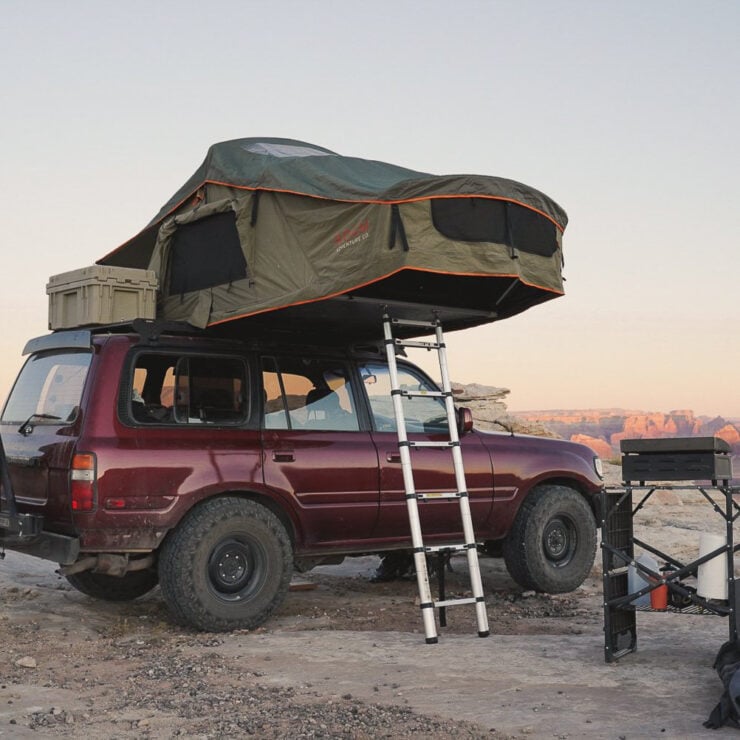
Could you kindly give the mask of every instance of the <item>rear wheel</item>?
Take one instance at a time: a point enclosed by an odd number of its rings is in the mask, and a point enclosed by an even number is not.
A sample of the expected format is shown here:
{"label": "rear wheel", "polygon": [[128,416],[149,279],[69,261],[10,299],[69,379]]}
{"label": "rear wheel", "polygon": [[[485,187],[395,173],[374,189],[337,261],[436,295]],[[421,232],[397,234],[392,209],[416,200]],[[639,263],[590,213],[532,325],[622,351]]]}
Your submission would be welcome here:
{"label": "rear wheel", "polygon": [[142,570],[140,571],[132,571],[120,577],[86,571],[66,576],[69,583],[77,590],[84,594],[98,599],[115,602],[121,602],[133,600],[151,591],[158,584],[158,576],[155,570]]}
{"label": "rear wheel", "polygon": [[282,602],[288,589],[292,572],[292,547],[285,528],[274,514],[256,502],[234,497],[225,497],[204,502],[190,512],[162,546],[159,562],[161,591],[169,608],[179,622],[207,631],[227,631],[237,629],[252,629],[262,624]]}
{"label": "rear wheel", "polygon": [[582,495],[568,487],[556,485],[546,485],[534,489],[523,502],[503,546],[504,559],[510,575],[521,587],[548,593],[562,593],[574,590],[584,581],[593,565],[596,547],[596,523],[590,507]]}

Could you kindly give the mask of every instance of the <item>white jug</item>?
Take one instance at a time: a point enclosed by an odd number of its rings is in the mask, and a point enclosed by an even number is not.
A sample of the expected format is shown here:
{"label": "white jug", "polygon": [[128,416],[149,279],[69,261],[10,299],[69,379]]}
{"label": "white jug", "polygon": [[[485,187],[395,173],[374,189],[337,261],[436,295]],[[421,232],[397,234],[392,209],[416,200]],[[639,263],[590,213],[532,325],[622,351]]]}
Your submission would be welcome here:
{"label": "white jug", "polygon": [[[628,565],[628,593],[635,593],[651,583],[633,564]],[[658,572],[658,563],[653,557],[646,553],[642,553],[636,560],[636,562],[654,572]],[[649,592],[634,599],[630,602],[636,606],[646,607],[650,607],[650,594]]]}

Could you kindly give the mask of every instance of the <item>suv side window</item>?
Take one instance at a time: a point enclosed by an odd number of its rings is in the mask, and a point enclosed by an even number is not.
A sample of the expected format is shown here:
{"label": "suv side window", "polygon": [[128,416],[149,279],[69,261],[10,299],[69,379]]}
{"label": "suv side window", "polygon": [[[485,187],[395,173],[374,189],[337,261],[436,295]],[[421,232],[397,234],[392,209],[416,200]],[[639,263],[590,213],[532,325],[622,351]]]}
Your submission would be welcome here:
{"label": "suv side window", "polygon": [[[369,402],[375,430],[382,432],[395,432],[397,428],[391,395],[391,386],[388,366],[377,363],[362,363],[359,368]],[[447,417],[444,401],[438,397],[415,396],[408,398],[402,398],[407,431],[411,433],[444,433],[448,431]],[[402,390],[425,391],[435,392],[439,390],[424,377],[413,372],[411,368],[399,365],[398,370],[399,385]]]}
{"label": "suv side window", "polygon": [[247,378],[245,362],[239,358],[208,356],[184,356],[173,354],[142,353],[136,358],[131,391],[131,415],[137,422],[159,424],[207,424],[230,425],[242,423],[248,416]]}
{"label": "suv side window", "polygon": [[284,357],[265,357],[262,361],[262,371],[265,407],[264,412],[264,429],[298,429],[359,431],[359,423],[347,368],[341,363],[331,360]]}

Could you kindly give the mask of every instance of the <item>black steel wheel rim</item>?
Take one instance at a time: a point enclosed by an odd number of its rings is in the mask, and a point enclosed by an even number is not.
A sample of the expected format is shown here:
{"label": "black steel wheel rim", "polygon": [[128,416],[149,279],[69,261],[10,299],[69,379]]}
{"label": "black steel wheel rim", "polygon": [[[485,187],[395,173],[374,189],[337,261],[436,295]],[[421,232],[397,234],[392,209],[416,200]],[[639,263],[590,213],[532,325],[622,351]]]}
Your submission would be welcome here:
{"label": "black steel wheel rim", "polygon": [[547,524],[543,533],[542,541],[545,556],[550,563],[557,567],[563,567],[571,561],[575,553],[577,541],[577,534],[575,524],[569,517],[558,516],[552,518]]}
{"label": "black steel wheel rim", "polygon": [[226,601],[239,601],[248,597],[258,588],[266,569],[266,559],[262,550],[247,538],[233,536],[225,539],[218,543],[209,557],[207,570],[209,586],[214,594],[219,598]]}

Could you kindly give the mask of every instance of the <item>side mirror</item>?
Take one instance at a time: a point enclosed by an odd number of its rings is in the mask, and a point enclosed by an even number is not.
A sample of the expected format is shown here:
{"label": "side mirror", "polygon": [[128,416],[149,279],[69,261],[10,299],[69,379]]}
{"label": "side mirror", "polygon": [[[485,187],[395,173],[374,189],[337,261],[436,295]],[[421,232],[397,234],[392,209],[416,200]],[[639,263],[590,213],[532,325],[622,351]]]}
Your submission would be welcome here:
{"label": "side mirror", "polygon": [[461,407],[457,409],[457,420],[458,434],[462,436],[472,431],[474,426],[472,411],[466,407]]}

